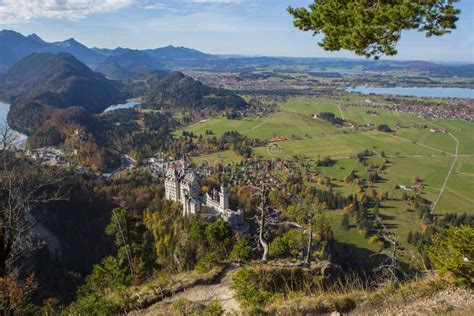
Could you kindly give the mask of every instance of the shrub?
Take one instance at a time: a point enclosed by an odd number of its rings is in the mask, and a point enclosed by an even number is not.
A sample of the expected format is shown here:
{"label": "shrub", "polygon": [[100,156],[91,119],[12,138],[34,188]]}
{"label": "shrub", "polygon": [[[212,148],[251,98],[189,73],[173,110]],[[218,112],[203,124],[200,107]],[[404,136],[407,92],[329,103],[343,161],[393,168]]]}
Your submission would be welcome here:
{"label": "shrub", "polygon": [[240,239],[235,243],[231,253],[230,255],[230,259],[232,260],[236,260],[244,262],[247,262],[251,260],[253,255],[253,250],[245,239]]}
{"label": "shrub", "polygon": [[243,268],[238,271],[232,278],[233,283],[232,286],[236,291],[236,295],[239,301],[245,306],[253,308],[261,308],[265,306],[269,301],[271,297],[270,293],[264,290],[257,287],[255,283],[257,276],[256,271],[250,268]]}
{"label": "shrub", "polygon": [[196,263],[196,267],[195,267],[197,271],[203,273],[209,271],[212,267],[216,266],[221,262],[220,257],[218,253],[214,251],[215,252],[210,252],[206,254],[199,258],[198,262]]}
{"label": "shrub", "polygon": [[224,314],[224,310],[223,310],[221,302],[218,300],[215,301],[207,306],[201,314],[207,316],[207,315],[211,316],[222,315]]}
{"label": "shrub", "polygon": [[120,314],[120,307],[114,303],[106,299],[104,296],[97,293],[94,293],[89,295],[80,297],[72,304],[65,310],[60,315],[115,315]]}
{"label": "shrub", "polygon": [[304,251],[306,243],[306,239],[303,232],[299,230],[290,230],[282,235],[277,237],[270,243],[269,248],[269,254],[273,256],[280,257],[296,257]]}
{"label": "shrub", "polygon": [[448,275],[451,280],[458,284],[472,285],[474,278],[474,228],[467,226],[460,226],[456,227],[452,226],[442,233],[435,236],[432,245],[428,247],[428,256],[431,261],[440,274]]}
{"label": "shrub", "polygon": [[335,308],[337,312],[342,313],[348,313],[354,309],[355,309],[356,305],[356,303],[353,299],[347,298],[342,298],[340,299],[336,299],[334,303]]}

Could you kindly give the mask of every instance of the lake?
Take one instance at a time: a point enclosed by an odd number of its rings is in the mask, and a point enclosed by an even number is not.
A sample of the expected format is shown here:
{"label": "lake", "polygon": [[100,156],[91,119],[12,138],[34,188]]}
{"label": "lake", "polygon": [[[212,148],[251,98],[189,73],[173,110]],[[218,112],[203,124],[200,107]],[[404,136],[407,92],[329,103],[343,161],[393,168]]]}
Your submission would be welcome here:
{"label": "lake", "polygon": [[474,89],[462,88],[456,88],[442,87],[438,88],[418,87],[377,87],[363,86],[354,87],[356,88],[351,87],[345,90],[348,92],[358,92],[364,94],[392,95],[407,96],[423,97],[440,98],[455,98],[474,99]]}
{"label": "lake", "polygon": [[[7,117],[10,107],[10,105],[5,103],[0,102],[0,132],[4,133],[3,132],[4,130],[7,125]],[[15,143],[19,144],[23,144],[27,141],[27,136],[16,131],[12,130],[12,131],[17,137],[17,139]]]}
{"label": "lake", "polygon": [[141,103],[140,102],[136,102],[133,101],[122,104],[119,104],[110,106],[103,111],[103,113],[109,112],[115,110],[121,109],[132,108],[136,106],[141,105]]}
{"label": "lake", "polygon": [[[4,130],[7,125],[7,117],[10,107],[10,105],[6,103],[0,102],[0,132]],[[128,102],[123,104],[119,104],[111,106],[104,110],[104,112],[107,112],[119,109],[131,108],[141,104],[140,102]],[[18,139],[16,143],[20,144],[24,144],[27,140],[27,136],[16,131],[12,130],[13,133],[17,135]]]}

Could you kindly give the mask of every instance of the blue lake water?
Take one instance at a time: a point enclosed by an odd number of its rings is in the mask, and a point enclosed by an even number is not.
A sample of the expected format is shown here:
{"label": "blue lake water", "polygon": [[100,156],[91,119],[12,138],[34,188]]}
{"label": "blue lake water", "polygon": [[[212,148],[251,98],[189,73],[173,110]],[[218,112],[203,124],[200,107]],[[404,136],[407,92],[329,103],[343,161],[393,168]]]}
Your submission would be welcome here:
{"label": "blue lake water", "polygon": [[115,110],[121,109],[132,108],[136,106],[141,105],[141,103],[140,102],[136,102],[132,101],[123,104],[119,104],[110,106],[104,110],[104,113]]}
{"label": "blue lake water", "polygon": [[[7,117],[10,107],[10,105],[6,103],[0,102],[0,132],[4,131],[5,127],[8,126],[7,123]],[[119,104],[108,107],[104,112],[107,112],[119,109],[130,108],[134,107],[141,104],[142,103],[136,102],[128,102],[124,104]],[[21,144],[25,143],[27,139],[27,136],[16,131],[12,130],[12,134],[13,133],[16,135],[17,139],[16,143]]]}
{"label": "blue lake water", "polygon": [[455,98],[474,99],[474,89],[462,88],[456,88],[442,87],[438,88],[418,87],[380,87],[360,86],[355,88],[351,87],[345,90],[348,92],[358,92],[364,94],[392,95],[422,97],[443,98]]}
{"label": "blue lake water", "polygon": [[[7,124],[7,117],[10,107],[10,105],[5,103],[0,102],[0,133],[3,133],[5,129],[8,125]],[[16,136],[16,143],[21,144],[25,143],[27,138],[27,136],[13,130],[12,131]]]}

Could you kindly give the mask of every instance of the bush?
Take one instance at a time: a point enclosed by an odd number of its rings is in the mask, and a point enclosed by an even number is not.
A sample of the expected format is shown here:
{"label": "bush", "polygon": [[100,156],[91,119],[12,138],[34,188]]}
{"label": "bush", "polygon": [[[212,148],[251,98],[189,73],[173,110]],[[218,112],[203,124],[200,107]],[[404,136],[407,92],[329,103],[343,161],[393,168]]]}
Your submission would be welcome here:
{"label": "bush", "polygon": [[218,300],[215,301],[207,306],[201,314],[204,315],[214,316],[219,315],[223,315],[224,313],[221,302]]}
{"label": "bush", "polygon": [[245,306],[253,308],[262,308],[268,303],[271,298],[271,294],[264,290],[257,288],[255,282],[257,278],[257,274],[256,271],[250,268],[243,268],[238,271],[232,278],[233,283],[232,286],[236,291],[236,295],[239,301]]}
{"label": "bush", "polygon": [[334,305],[337,312],[342,313],[348,313],[354,309],[355,309],[356,305],[355,301],[349,298],[343,298],[335,300]]}
{"label": "bush", "polygon": [[115,315],[120,314],[120,307],[114,303],[108,300],[102,295],[95,293],[85,296],[83,296],[78,299],[60,314],[62,315]]}
{"label": "bush", "polygon": [[377,126],[377,130],[383,132],[392,132],[391,128],[387,125],[386,124],[382,124]]}
{"label": "bush", "polygon": [[462,226],[456,227],[452,226],[442,233],[435,236],[432,245],[428,247],[428,256],[431,261],[440,274],[448,276],[451,280],[457,284],[472,285],[474,278],[474,227]]}
{"label": "bush", "polygon": [[119,301],[123,302],[123,296],[125,294],[127,287],[130,283],[130,277],[127,270],[120,262],[117,258],[109,256],[103,259],[100,264],[95,265],[90,275],[86,277],[84,285],[80,286],[77,292],[78,296],[77,300],[68,307],[62,314],[67,315],[115,315],[120,313],[120,306],[109,299],[111,292],[116,296],[122,297]]}
{"label": "bush", "polygon": [[240,239],[235,243],[231,253],[230,255],[230,259],[238,261],[247,262],[251,260],[253,256],[253,250],[245,239]]}
{"label": "bush", "polygon": [[210,250],[218,252],[222,257],[226,255],[232,246],[233,242],[233,233],[231,228],[229,224],[223,220],[219,220],[209,225],[205,228],[205,233]]}
{"label": "bush", "polygon": [[206,254],[199,258],[198,262],[196,263],[196,267],[195,267],[197,271],[203,273],[208,271],[213,267],[217,266],[221,261],[220,256],[217,252],[213,251],[215,252],[210,252]]}
{"label": "bush", "polygon": [[305,250],[306,243],[306,239],[302,230],[291,230],[279,236],[278,236],[270,243],[269,248],[269,253],[271,256],[282,257],[296,257]]}

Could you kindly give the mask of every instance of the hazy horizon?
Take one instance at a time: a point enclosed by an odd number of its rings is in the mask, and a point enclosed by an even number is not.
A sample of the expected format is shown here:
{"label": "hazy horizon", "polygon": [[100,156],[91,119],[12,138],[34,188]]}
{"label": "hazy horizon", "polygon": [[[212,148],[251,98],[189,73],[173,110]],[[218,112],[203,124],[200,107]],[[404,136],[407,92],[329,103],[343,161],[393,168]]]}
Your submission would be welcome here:
{"label": "hazy horizon", "polygon": [[[326,52],[316,44],[319,37],[314,37],[309,33],[299,31],[292,26],[292,19],[286,11],[287,6],[307,6],[311,0],[173,0],[165,1],[143,0],[54,0],[45,2],[41,0],[0,0],[0,29],[10,29],[26,35],[35,33],[44,40],[50,42],[62,41],[69,38],[75,39],[88,47],[111,48],[122,47],[134,49],[148,49],[171,45],[192,48],[209,54],[228,55],[282,57],[351,58],[366,59],[347,51],[335,52]],[[383,56],[382,60],[418,60],[440,62],[451,62],[472,63],[474,59],[474,34],[473,30],[474,10],[474,2],[465,0],[455,5],[462,10],[457,30],[442,37],[426,38],[423,33],[412,31],[404,32],[398,45],[399,55],[392,57]]]}

